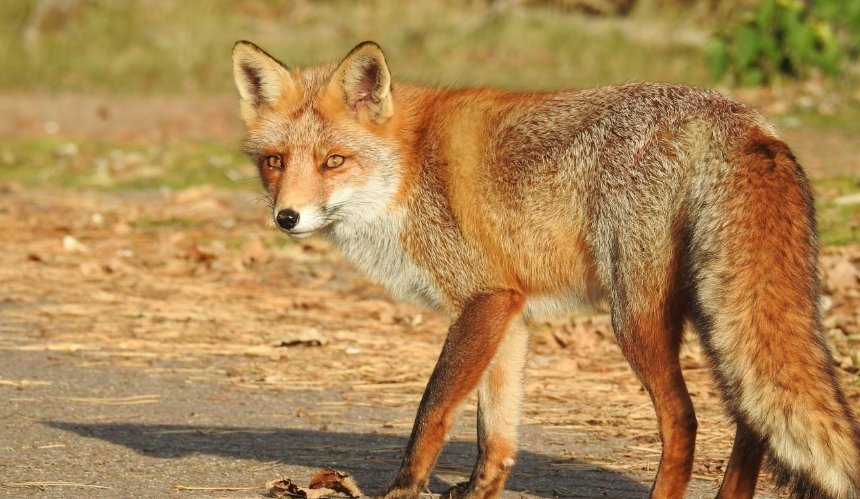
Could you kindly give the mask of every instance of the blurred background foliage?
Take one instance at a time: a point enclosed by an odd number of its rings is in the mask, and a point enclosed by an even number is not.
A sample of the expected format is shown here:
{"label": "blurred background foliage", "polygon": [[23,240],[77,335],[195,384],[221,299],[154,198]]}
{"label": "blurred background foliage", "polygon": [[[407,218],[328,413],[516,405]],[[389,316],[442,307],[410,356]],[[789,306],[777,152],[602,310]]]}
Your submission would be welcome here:
{"label": "blurred background foliage", "polygon": [[[37,0],[0,2],[0,36],[6,37],[2,46],[5,70],[0,75],[0,88],[21,88],[43,91],[174,92],[232,92],[228,52],[236,38],[250,39],[291,65],[314,64],[340,58],[356,43],[370,38],[382,44],[398,78],[459,85],[483,84],[521,88],[568,87],[631,79],[667,79],[706,83],[709,70],[699,54],[703,34],[692,28],[666,38],[670,21],[655,27],[619,26],[604,21],[629,10],[581,17],[578,4],[594,3],[594,10],[620,4],[621,0],[584,2],[478,1],[375,1],[361,2],[330,0],[201,0],[179,1],[135,0]],[[681,40],[686,35],[692,42]]]}
{"label": "blurred background foliage", "polygon": [[782,77],[803,78],[819,72],[829,77],[841,75],[849,63],[856,61],[860,50],[860,0],[762,0],[757,7],[742,8],[735,11],[706,50],[713,77],[719,78],[730,74],[733,81],[742,85],[761,85]]}
{"label": "blurred background foliage", "polygon": [[356,43],[369,38],[382,44],[399,78],[457,85],[482,84],[519,88],[577,87],[631,80],[669,80],[704,85],[718,83],[756,85],[792,78],[828,77],[854,80],[860,40],[860,0],[495,0],[447,1],[233,0],[19,0],[0,2],[0,51],[5,68],[0,74],[0,90],[142,93],[232,92],[228,50],[237,38],[251,39],[291,65],[305,65],[338,58]]}

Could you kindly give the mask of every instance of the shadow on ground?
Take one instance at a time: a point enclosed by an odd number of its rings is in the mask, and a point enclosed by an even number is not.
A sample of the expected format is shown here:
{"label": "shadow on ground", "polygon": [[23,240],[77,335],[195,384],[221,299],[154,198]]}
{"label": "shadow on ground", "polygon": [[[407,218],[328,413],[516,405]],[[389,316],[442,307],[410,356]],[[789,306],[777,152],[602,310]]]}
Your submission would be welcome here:
{"label": "shadow on ground", "polygon": [[[372,493],[381,490],[396,468],[407,439],[390,435],[320,431],[298,429],[173,425],[150,425],[123,423],[73,423],[47,420],[47,426],[125,446],[143,455],[167,459],[197,454],[209,454],[264,462],[279,461],[284,464],[317,468],[331,465],[348,471],[357,477],[364,490]],[[532,494],[544,497],[593,497],[638,498],[647,496],[648,490],[638,482],[614,471],[574,460],[560,460],[552,456],[524,451],[519,454],[515,470],[507,484],[507,490]],[[448,443],[440,460],[445,466],[465,473],[474,463],[476,450],[474,442],[453,441]],[[435,477],[429,487],[439,492],[451,485]]]}

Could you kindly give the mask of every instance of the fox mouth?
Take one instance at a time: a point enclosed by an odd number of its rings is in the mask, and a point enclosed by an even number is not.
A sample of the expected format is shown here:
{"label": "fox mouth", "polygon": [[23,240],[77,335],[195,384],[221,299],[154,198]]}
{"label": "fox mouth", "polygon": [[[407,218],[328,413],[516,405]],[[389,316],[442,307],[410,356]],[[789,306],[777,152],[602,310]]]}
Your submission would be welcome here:
{"label": "fox mouth", "polygon": [[292,228],[288,229],[281,226],[275,220],[275,225],[278,230],[283,233],[291,237],[299,239],[305,238],[309,237],[320,230],[322,226],[310,228]]}
{"label": "fox mouth", "polygon": [[306,238],[323,231],[337,220],[336,214],[337,210],[327,207],[322,208],[298,210],[289,208],[277,210],[273,214],[274,225],[282,232],[293,238],[298,239]]}
{"label": "fox mouth", "polygon": [[311,236],[317,232],[317,230],[293,231],[281,230],[291,237],[298,239],[303,239],[307,238]]}
{"label": "fox mouth", "polygon": [[[326,223],[314,227],[308,228],[300,228],[286,229],[282,227],[278,226],[278,229],[285,234],[295,239],[304,239],[320,233],[330,224]],[[275,225],[277,226],[277,222]]]}

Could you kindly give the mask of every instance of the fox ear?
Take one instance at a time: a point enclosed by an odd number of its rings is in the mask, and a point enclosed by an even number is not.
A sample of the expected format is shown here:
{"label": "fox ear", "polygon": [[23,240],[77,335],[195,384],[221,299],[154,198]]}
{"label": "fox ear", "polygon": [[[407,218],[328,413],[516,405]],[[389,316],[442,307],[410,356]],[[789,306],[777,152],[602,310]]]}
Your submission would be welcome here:
{"label": "fox ear", "polygon": [[239,41],[234,45],[232,56],[234,79],[240,95],[240,104],[242,118],[248,126],[255,121],[262,107],[273,105],[285,96],[293,92],[296,87],[287,68],[280,62],[252,43],[247,41]]}
{"label": "fox ear", "polygon": [[393,100],[391,92],[391,79],[389,70],[382,50],[376,43],[367,41],[356,46],[341,62],[336,68],[330,81],[330,89],[336,92],[349,109],[360,119],[365,116],[372,121],[379,124],[384,123],[393,113]]}

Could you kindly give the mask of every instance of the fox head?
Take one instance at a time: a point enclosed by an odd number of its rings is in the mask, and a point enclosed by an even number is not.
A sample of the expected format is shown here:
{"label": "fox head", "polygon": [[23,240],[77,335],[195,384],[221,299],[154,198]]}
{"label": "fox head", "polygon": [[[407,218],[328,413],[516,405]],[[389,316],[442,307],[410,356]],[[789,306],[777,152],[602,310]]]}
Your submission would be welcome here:
{"label": "fox head", "polygon": [[360,224],[388,207],[397,192],[400,176],[396,166],[398,153],[390,131],[394,107],[389,70],[382,50],[375,43],[365,42],[355,47],[339,64],[305,69],[291,69],[250,42],[240,40],[234,47],[232,56],[234,77],[239,92],[241,116],[246,128],[245,151],[258,167],[262,182],[270,197],[276,225],[291,236],[299,238],[326,231],[341,223]]}

